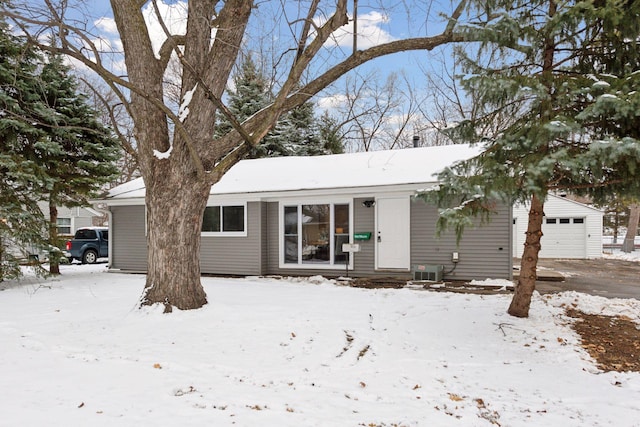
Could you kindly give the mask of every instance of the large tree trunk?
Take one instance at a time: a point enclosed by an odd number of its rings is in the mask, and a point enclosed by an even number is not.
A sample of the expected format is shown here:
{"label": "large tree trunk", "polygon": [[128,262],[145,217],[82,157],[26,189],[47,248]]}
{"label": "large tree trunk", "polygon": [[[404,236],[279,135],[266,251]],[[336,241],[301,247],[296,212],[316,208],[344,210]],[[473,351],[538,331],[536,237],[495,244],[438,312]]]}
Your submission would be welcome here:
{"label": "large tree trunk", "polygon": [[160,303],[165,305],[165,312],[170,312],[173,306],[182,310],[199,308],[207,303],[207,298],[200,281],[200,253],[201,231],[204,210],[207,202],[210,185],[196,179],[184,179],[181,184],[169,178],[161,185],[147,185],[146,201],[147,213],[148,271],[141,305]]}
{"label": "large tree trunk", "polygon": [[633,204],[629,206],[630,211],[629,220],[627,230],[623,243],[622,248],[622,252],[629,253],[635,250],[635,236],[637,235],[638,225],[640,221],[640,204]]}
{"label": "large tree trunk", "polygon": [[518,317],[528,317],[532,294],[535,289],[535,285],[537,277],[537,269],[538,257],[541,246],[540,242],[543,234],[541,229],[543,221],[544,211],[543,213],[544,203],[537,196],[533,195],[531,201],[531,207],[529,212],[524,251],[521,259],[520,276],[517,284],[515,288],[515,292],[508,311],[510,315]]}
{"label": "large tree trunk", "polygon": [[[58,247],[58,233],[57,226],[58,212],[57,207],[50,199],[49,204],[49,243],[51,246]],[[51,251],[49,253],[49,272],[56,275],[60,274],[59,263],[59,254]]]}

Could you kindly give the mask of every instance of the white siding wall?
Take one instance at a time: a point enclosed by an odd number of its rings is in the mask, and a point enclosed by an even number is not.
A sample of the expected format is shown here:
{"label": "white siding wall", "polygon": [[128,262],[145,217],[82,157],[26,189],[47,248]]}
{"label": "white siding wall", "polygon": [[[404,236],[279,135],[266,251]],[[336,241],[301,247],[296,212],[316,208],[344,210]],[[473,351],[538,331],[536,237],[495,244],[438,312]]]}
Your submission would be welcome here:
{"label": "white siding wall", "polygon": [[[539,257],[545,258],[545,252],[550,252],[548,246],[546,251],[544,243],[558,245],[558,247],[554,247],[552,253],[562,252],[564,258],[598,258],[602,256],[602,230],[603,212],[577,202],[560,197],[549,195],[544,206],[545,218],[584,218],[585,232],[581,247],[576,248],[576,241],[568,242],[564,247],[561,241],[551,239],[558,236],[551,236],[552,233],[545,233],[545,226],[543,222],[543,236],[541,242],[543,249]],[[529,204],[514,206],[513,211],[514,223],[514,256],[521,257],[524,248],[525,234],[528,220]]]}

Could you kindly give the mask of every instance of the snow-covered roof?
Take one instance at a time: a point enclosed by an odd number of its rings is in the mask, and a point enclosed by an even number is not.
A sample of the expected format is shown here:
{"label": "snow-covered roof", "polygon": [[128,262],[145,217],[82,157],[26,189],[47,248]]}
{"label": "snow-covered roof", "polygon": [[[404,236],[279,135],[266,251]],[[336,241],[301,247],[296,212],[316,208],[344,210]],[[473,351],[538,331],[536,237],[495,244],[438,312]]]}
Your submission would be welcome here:
{"label": "snow-covered roof", "polygon": [[[233,166],[211,190],[211,195],[221,195],[255,193],[271,193],[276,192],[341,188],[355,188],[411,184],[424,184],[436,182],[435,174],[459,161],[469,159],[481,153],[481,147],[461,144],[456,145],[351,153],[333,155],[298,157],[294,156],[243,160]],[[145,193],[142,177],[109,190],[106,200],[120,199],[143,198]]]}

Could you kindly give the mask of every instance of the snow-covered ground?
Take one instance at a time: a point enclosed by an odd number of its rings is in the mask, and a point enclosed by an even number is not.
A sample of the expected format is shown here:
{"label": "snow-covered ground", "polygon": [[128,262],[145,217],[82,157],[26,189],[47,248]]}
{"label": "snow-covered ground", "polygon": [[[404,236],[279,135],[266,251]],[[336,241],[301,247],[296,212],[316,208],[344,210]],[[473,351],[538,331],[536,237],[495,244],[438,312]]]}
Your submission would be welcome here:
{"label": "snow-covered ground", "polygon": [[573,303],[586,312],[625,315],[639,322],[640,301],[616,300],[571,293],[549,296],[535,295],[529,320],[507,316],[508,295],[469,295],[409,289],[360,289],[341,286],[318,277],[298,280],[202,278],[210,303],[203,309],[164,315],[159,308],[136,309],[136,302],[143,288],[144,276],[108,273],[103,265],[63,265],[61,278],[44,281],[28,276],[18,284],[0,284],[0,420],[1,426],[495,426],[640,426],[640,373],[601,373],[578,344],[562,308]]}
{"label": "snow-covered ground", "polygon": [[620,260],[640,262],[640,250],[635,250],[629,253],[622,252],[620,249],[613,249],[611,250],[605,250],[603,253],[603,257],[609,259],[616,259]]}

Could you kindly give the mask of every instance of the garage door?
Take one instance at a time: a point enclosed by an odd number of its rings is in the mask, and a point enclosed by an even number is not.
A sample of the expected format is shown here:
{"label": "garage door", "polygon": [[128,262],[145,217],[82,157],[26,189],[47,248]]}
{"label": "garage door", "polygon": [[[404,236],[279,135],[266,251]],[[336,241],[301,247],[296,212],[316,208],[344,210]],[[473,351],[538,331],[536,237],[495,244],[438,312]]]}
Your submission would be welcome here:
{"label": "garage door", "polygon": [[542,258],[586,258],[586,227],[584,218],[553,218],[545,217],[542,229],[544,235],[541,242],[542,246],[539,256]]}

